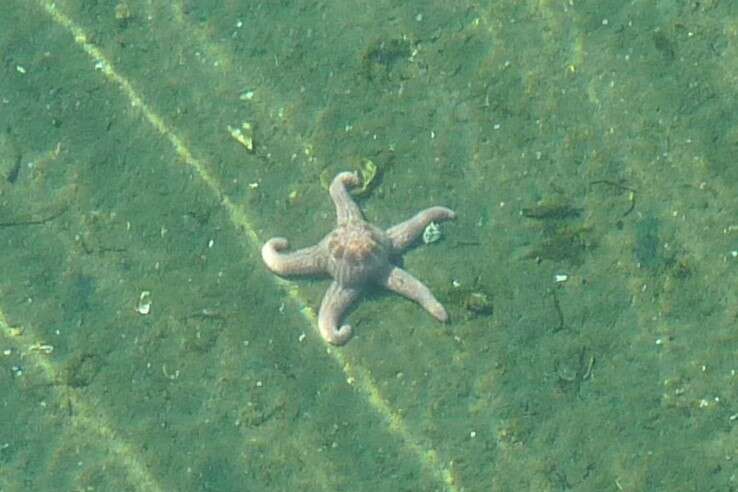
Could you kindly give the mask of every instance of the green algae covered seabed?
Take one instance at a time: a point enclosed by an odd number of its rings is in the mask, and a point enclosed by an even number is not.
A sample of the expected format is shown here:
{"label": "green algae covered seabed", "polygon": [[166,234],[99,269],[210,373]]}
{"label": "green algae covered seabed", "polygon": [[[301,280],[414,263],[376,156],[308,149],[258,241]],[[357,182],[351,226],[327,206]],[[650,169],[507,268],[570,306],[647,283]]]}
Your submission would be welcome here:
{"label": "green algae covered seabed", "polygon": [[[730,491],[738,488],[738,13],[735,2],[502,1],[488,2],[293,1],[253,2],[7,0],[0,23],[0,490],[248,491]],[[404,266],[424,280],[450,312],[451,323],[440,325],[413,303],[376,291],[347,314],[356,335],[344,348],[327,347],[316,331],[315,312],[328,281],[279,281],[263,267],[259,252],[264,239],[283,234],[297,247],[313,244],[334,225],[333,207],[321,182],[342,170],[370,168],[377,173],[358,201],[372,223],[390,225],[434,203],[455,209],[458,221],[441,225],[442,239],[404,256]]]}

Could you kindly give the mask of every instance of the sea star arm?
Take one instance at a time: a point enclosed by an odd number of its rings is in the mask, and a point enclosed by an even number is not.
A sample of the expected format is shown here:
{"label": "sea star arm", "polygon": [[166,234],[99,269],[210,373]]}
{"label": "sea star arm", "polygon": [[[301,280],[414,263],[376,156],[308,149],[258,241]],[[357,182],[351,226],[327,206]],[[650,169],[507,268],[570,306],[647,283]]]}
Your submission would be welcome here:
{"label": "sea star arm", "polygon": [[354,201],[347,190],[347,186],[352,187],[358,185],[360,181],[358,175],[354,172],[340,172],[334,179],[329,188],[329,193],[336,207],[337,223],[340,225],[356,219],[364,219],[361,211]]}
{"label": "sea star arm", "polygon": [[393,267],[383,282],[383,286],[418,303],[435,318],[441,322],[445,322],[449,319],[446,310],[426,286],[406,271],[398,267]]}
{"label": "sea star arm", "polygon": [[325,264],[320,246],[318,245],[301,249],[291,252],[282,252],[289,247],[288,241],[284,238],[277,237],[269,240],[265,243],[261,250],[263,261],[270,270],[278,275],[313,274],[323,273],[325,270]]}
{"label": "sea star arm", "polygon": [[335,281],[333,281],[324,296],[319,310],[318,321],[319,329],[322,337],[328,342],[334,345],[342,345],[346,343],[351,336],[352,332],[351,326],[347,324],[343,325],[338,328],[342,317],[348,307],[355,301],[359,294],[359,289],[342,287]]}
{"label": "sea star arm", "polygon": [[445,207],[436,206],[423,210],[410,219],[405,221],[390,228],[386,231],[391,240],[393,251],[398,253],[407,248],[424,230],[431,222],[438,222],[455,219],[456,213]]}

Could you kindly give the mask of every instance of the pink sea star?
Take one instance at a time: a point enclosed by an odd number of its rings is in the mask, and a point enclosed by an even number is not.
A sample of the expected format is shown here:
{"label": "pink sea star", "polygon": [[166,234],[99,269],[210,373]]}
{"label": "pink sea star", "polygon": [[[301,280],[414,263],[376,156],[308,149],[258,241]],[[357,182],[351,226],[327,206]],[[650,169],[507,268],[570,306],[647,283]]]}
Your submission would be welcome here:
{"label": "pink sea star", "polygon": [[347,187],[357,186],[361,181],[356,173],[342,172],[335,177],[328,191],[336,207],[337,227],[316,245],[292,252],[283,252],[289,247],[286,238],[276,237],[268,240],[262,248],[262,258],[269,270],[281,276],[304,274],[328,274],[334,278],[324,297],[319,310],[318,323],[321,335],[328,342],[335,345],[344,345],[352,335],[351,325],[338,326],[345,311],[359,296],[362,291],[372,284],[382,286],[417,302],[439,321],[446,322],[448,318],[447,312],[427,287],[409,273],[392,263],[424,230],[432,222],[455,219],[455,212],[445,207],[431,207],[420,212],[410,219],[394,226],[385,231],[365,221],[361,211],[348,192]]}

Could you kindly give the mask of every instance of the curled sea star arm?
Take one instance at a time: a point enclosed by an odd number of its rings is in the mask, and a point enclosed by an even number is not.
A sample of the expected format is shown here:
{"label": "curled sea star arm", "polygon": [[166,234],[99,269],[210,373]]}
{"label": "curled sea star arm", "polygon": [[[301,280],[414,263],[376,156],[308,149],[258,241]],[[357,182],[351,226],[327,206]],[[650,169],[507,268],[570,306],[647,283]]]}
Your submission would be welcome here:
{"label": "curled sea star arm", "polygon": [[353,187],[359,184],[360,180],[357,174],[353,172],[342,172],[335,177],[329,188],[329,193],[336,207],[337,223],[341,225],[353,220],[363,220],[363,216],[360,209],[353,200],[348,191],[347,187]]}
{"label": "curled sea star arm", "polygon": [[426,286],[406,271],[398,267],[393,267],[383,281],[383,286],[418,303],[435,318],[441,322],[445,322],[449,319],[446,310]]}
{"label": "curled sea star arm", "polygon": [[334,345],[342,345],[346,343],[351,336],[352,332],[351,326],[346,324],[339,327],[342,317],[346,310],[357,298],[360,292],[358,289],[342,287],[335,281],[333,281],[324,296],[319,311],[318,320],[319,330],[323,338],[328,342]]}
{"label": "curled sea star arm", "polygon": [[445,207],[436,206],[421,211],[411,218],[390,228],[386,231],[391,241],[393,250],[396,254],[402,251],[412,244],[417,237],[421,235],[426,227],[432,222],[440,222],[454,219],[456,215],[452,210]]}
{"label": "curled sea star arm", "polygon": [[325,262],[320,245],[305,248],[290,252],[284,252],[289,246],[288,242],[285,238],[278,237],[268,240],[263,246],[261,251],[263,260],[267,267],[273,272],[282,276],[298,274],[317,274],[325,272]]}

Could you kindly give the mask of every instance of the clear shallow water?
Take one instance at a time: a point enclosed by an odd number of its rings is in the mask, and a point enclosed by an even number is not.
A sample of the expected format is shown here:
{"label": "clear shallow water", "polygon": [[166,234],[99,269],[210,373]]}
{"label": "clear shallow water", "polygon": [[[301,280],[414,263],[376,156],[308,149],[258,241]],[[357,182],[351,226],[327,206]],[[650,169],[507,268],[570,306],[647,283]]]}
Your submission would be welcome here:
{"label": "clear shallow water", "polygon": [[[2,131],[0,138],[0,313],[1,349],[0,490],[730,490],[735,487],[737,218],[736,8],[727,2],[632,4],[617,2],[497,2],[490,4],[398,6],[389,2],[172,4],[62,2],[10,2],[0,22]],[[314,279],[279,282],[260,264],[260,242],[284,234],[297,247],[314,243],[333,226],[333,209],[320,179],[368,160],[381,168],[381,178],[359,204],[373,222],[389,226],[432,204],[454,207],[460,219],[443,227],[443,240],[407,253],[403,265],[429,285],[450,311],[452,323],[440,326],[417,306],[391,294],[373,293],[348,314],[357,335],[344,349],[328,349],[317,334],[310,309],[316,309],[328,282]],[[228,133],[248,121],[253,126],[254,152],[248,151]]]}

